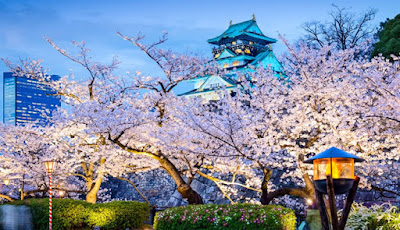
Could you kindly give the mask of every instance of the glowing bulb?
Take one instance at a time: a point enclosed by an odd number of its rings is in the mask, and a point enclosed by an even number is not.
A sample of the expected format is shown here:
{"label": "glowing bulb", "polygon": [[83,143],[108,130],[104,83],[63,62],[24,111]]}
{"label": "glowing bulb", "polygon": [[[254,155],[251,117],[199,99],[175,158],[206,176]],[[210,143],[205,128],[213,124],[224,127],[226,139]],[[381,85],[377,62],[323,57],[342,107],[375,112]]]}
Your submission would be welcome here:
{"label": "glowing bulb", "polygon": [[10,180],[8,179],[4,179],[4,181],[3,181],[5,185],[9,185]]}
{"label": "glowing bulb", "polygon": [[306,201],[308,205],[312,205],[313,203],[312,199],[309,199],[309,197]]}
{"label": "glowing bulb", "polygon": [[59,194],[59,197],[63,198],[65,194],[65,191],[61,190],[60,190],[58,194]]}

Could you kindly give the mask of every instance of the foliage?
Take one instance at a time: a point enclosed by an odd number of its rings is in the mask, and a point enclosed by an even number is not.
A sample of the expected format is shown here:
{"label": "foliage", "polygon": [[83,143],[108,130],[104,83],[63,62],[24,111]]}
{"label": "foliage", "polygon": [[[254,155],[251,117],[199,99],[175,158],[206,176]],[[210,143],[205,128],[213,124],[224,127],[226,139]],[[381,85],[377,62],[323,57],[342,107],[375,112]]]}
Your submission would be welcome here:
{"label": "foliage", "polygon": [[187,230],[192,229],[268,229],[272,230],[279,229],[287,229],[285,230],[295,229],[296,223],[296,218],[293,211],[287,208],[281,206],[271,205],[265,206],[250,204],[218,205],[210,204],[206,205],[191,205],[167,209],[156,214],[154,228],[158,230],[177,229]]}
{"label": "foliage", "polygon": [[[399,105],[400,99],[399,62],[390,63],[379,57],[370,60],[365,57],[354,58],[362,48],[339,50],[330,45],[315,49],[304,42],[296,46],[288,46],[289,52],[283,61],[285,72],[290,78],[289,87],[272,73],[264,69],[256,69],[248,74],[248,79],[256,79],[255,87],[246,86],[245,82],[241,83],[249,90],[237,90],[235,97],[230,97],[221,92],[222,97],[219,101],[212,104],[213,108],[202,105],[194,106],[189,104],[180,110],[183,114],[181,119],[193,134],[184,136],[193,140],[185,145],[197,152],[205,152],[205,164],[209,165],[208,176],[219,175],[215,181],[221,184],[223,172],[246,177],[245,183],[240,182],[240,176],[232,176],[233,180],[225,183],[230,189],[225,189],[226,196],[235,195],[234,187],[240,183],[247,188],[251,187],[262,190],[261,202],[265,200],[265,204],[282,195],[291,195],[313,199],[314,189],[311,178],[313,165],[305,165],[302,161],[333,146],[343,149],[366,159],[364,163],[356,165],[356,175],[363,175],[360,186],[370,189],[375,189],[394,194],[399,194],[395,179],[399,176],[399,162],[398,145],[400,138],[400,115]],[[300,207],[293,202],[291,207]],[[243,106],[245,101],[251,106]],[[193,148],[193,143],[197,143],[197,148]],[[277,173],[280,178],[273,178]]]}
{"label": "foliage", "polygon": [[374,50],[372,54],[372,56],[376,56],[380,54],[380,53],[386,58],[393,60],[390,54],[399,55],[400,51],[400,14],[398,14],[395,18],[387,21],[388,22],[382,23],[383,27],[381,31],[380,30],[378,34],[379,38],[379,42],[377,42],[374,46]]}
{"label": "foliage", "polygon": [[[148,55],[164,71],[164,76],[147,76],[140,73],[120,75],[113,71],[118,66],[116,61],[107,66],[91,61],[84,44],[77,44],[79,55],[73,56],[49,41],[61,54],[78,63],[88,70],[88,77],[78,82],[71,76],[65,76],[53,87],[70,107],[54,114],[54,126],[49,140],[31,137],[26,141],[15,134],[12,143],[16,144],[9,147],[9,136],[3,134],[3,147],[9,148],[11,154],[16,148],[30,150],[21,156],[25,162],[39,150],[55,154],[61,165],[58,177],[65,174],[84,179],[88,193],[92,193],[94,203],[104,175],[120,176],[125,173],[160,168],[168,172],[174,181],[178,192],[191,204],[203,202],[199,194],[191,188],[191,184],[198,175],[212,180],[217,184],[224,196],[234,202],[239,186],[261,193],[261,204],[267,204],[276,198],[288,195],[306,198],[313,198],[314,189],[311,178],[312,166],[302,164],[303,160],[332,146],[354,153],[367,160],[355,170],[362,175],[361,187],[399,194],[393,178],[398,178],[400,171],[398,149],[400,138],[400,92],[399,61],[389,62],[379,56],[371,60],[362,56],[355,58],[363,47],[342,50],[326,45],[316,49],[308,44],[288,45],[289,53],[282,60],[286,75],[290,77],[290,82],[283,82],[277,74],[267,69],[252,69],[243,76],[232,76],[232,80],[249,79],[253,82],[241,81],[234,98],[221,88],[221,100],[208,105],[198,99],[188,100],[173,94],[172,90],[178,83],[206,73],[202,59],[179,54],[157,48],[165,39],[150,45],[142,44],[143,36],[131,37],[122,36]],[[35,70],[37,62],[32,62],[14,70],[24,70],[39,79],[47,75]],[[17,167],[10,163],[19,160],[8,154],[10,167],[15,173],[28,166]],[[6,126],[2,133],[19,133]],[[285,202],[297,207],[295,202]],[[40,140],[44,143],[30,143]],[[222,175],[231,175],[228,179]],[[50,147],[58,151],[50,151]]]}
{"label": "foliage", "polygon": [[[137,228],[143,225],[146,220],[148,220],[150,212],[150,207],[145,203],[122,201],[116,201],[108,203],[96,204],[92,204],[85,201],[68,199],[53,199],[53,229],[92,229],[96,226],[98,226],[102,229],[116,229]],[[21,201],[16,201],[6,204],[21,205],[28,205],[31,209],[33,222],[35,229],[48,229],[48,199],[29,199]]]}
{"label": "foliage", "polygon": [[376,230],[374,229],[383,230],[400,230],[400,214],[398,211],[397,207],[387,203],[380,205],[374,205],[369,208],[364,206],[361,204],[354,203],[346,224],[346,229],[351,230]]}

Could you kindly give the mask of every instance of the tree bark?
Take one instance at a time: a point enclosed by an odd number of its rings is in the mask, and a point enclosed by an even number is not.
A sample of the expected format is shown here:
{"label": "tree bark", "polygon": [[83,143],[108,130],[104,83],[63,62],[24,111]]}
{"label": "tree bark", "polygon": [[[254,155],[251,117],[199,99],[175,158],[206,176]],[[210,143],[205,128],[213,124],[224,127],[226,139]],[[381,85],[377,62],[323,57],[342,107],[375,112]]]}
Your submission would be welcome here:
{"label": "tree bark", "polygon": [[190,187],[190,184],[187,184],[184,180],[175,166],[165,156],[160,153],[158,160],[163,168],[168,172],[175,182],[177,186],[177,190],[181,195],[183,198],[187,199],[188,203],[191,204],[202,204],[204,203],[201,196],[195,191]]}
{"label": "tree bark", "polygon": [[109,136],[109,140],[116,144],[123,149],[131,153],[140,155],[144,155],[148,157],[152,158],[158,161],[164,170],[168,172],[175,182],[176,183],[178,192],[182,195],[183,198],[187,199],[189,204],[202,204],[204,203],[200,195],[190,187],[190,184],[186,183],[180,174],[180,173],[173,163],[165,156],[161,152],[155,153],[143,151],[128,147],[119,141],[119,137],[113,139]]}
{"label": "tree bark", "polygon": [[24,191],[24,180],[25,176],[23,173],[22,178],[22,179],[20,191],[20,199],[23,200],[24,200],[25,196]]}
{"label": "tree bark", "polygon": [[266,200],[266,204],[269,204],[274,198],[286,195],[290,195],[307,198],[314,199],[314,197],[313,197],[303,189],[299,188],[282,188],[277,190],[276,190],[267,194]]}
{"label": "tree bark", "polygon": [[269,204],[268,197],[268,183],[273,172],[273,170],[263,169],[264,173],[264,177],[261,186],[262,194],[260,200],[261,204],[263,205],[267,205]]}
{"label": "tree bark", "polygon": [[6,199],[11,202],[15,200],[14,199],[7,195],[0,194],[0,198],[2,198]]}
{"label": "tree bark", "polygon": [[[101,186],[102,181],[104,174],[103,172],[98,173],[96,182],[94,184],[92,183],[93,179],[93,165],[91,162],[89,165],[89,168],[87,172],[86,180],[88,192],[86,196],[86,200],[87,202],[95,204],[97,201],[97,194]],[[106,160],[103,157],[100,161],[100,168],[103,166]]]}

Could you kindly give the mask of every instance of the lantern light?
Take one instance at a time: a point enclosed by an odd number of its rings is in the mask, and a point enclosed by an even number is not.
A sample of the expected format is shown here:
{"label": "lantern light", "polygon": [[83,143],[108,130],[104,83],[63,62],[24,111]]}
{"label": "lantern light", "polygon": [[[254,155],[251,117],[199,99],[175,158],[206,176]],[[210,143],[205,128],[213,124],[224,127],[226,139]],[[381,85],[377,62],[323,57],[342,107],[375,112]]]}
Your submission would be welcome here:
{"label": "lantern light", "polygon": [[10,180],[8,179],[4,179],[3,181],[6,186],[9,185]]}
{"label": "lantern light", "polygon": [[55,168],[55,163],[57,162],[53,161],[46,161],[44,162],[46,170],[46,171],[48,174],[52,174],[54,172]]}
{"label": "lantern light", "polygon": [[343,194],[350,190],[353,184],[355,178],[354,173],[354,163],[364,161],[364,159],[356,156],[334,147],[332,147],[327,150],[308,159],[303,163],[313,163],[314,167],[314,175],[313,179],[316,185],[316,189],[323,194],[327,194],[327,187],[326,176],[329,175],[333,178],[334,190],[336,194]]}
{"label": "lantern light", "polygon": [[60,198],[64,198],[65,194],[65,191],[64,190],[60,190],[58,193],[58,194]]}

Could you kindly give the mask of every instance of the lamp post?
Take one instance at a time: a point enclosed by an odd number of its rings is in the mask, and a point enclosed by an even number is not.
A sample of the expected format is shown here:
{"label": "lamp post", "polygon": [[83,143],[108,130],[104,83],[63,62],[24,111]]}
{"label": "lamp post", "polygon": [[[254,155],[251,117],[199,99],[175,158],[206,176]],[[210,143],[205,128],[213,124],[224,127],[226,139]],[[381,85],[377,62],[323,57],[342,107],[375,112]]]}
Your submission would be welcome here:
{"label": "lamp post", "polygon": [[44,164],[45,164],[46,172],[48,173],[49,177],[49,230],[52,230],[52,191],[51,182],[52,182],[51,178],[53,171],[54,173],[55,167],[55,161],[45,161]]}
{"label": "lamp post", "polygon": [[[329,222],[326,207],[323,199],[325,194],[328,194],[328,197],[332,222],[332,226],[333,230],[343,230],[345,226],[351,206],[354,200],[360,178],[354,175],[354,163],[364,161],[364,159],[356,156],[334,147],[332,147],[327,150],[316,155],[303,162],[306,163],[312,163],[314,167],[314,173],[313,177],[315,189],[316,199],[318,203],[318,207],[320,214],[322,226],[322,230],[329,230]],[[348,193],[347,199],[341,217],[340,222],[338,222],[337,211],[336,207],[335,194],[344,194]]]}
{"label": "lamp post", "polygon": [[9,185],[10,180],[9,179],[5,179],[3,180],[4,184],[5,185],[7,185],[5,186]]}

